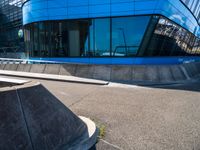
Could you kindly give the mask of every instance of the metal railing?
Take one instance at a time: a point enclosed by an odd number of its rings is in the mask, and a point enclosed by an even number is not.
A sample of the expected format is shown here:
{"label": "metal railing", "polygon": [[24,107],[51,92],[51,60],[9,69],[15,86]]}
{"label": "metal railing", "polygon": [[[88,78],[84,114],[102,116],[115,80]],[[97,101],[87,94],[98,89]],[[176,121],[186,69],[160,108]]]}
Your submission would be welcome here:
{"label": "metal railing", "polygon": [[0,58],[0,64],[59,64],[60,62],[55,61],[51,61],[37,60],[22,59],[18,59],[6,58]]}

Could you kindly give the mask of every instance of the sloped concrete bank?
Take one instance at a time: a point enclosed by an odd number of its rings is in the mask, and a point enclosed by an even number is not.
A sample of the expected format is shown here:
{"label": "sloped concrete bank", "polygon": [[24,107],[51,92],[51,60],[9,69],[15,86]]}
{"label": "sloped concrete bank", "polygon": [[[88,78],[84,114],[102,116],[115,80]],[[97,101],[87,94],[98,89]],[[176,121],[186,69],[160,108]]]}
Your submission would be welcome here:
{"label": "sloped concrete bank", "polygon": [[191,63],[178,65],[97,65],[75,64],[1,64],[0,69],[3,70],[20,71],[25,72],[40,73],[60,75],[73,76],[81,77],[86,78],[98,79],[107,81],[135,83],[136,82],[142,82],[161,83],[165,83],[183,81],[192,79],[198,77],[200,74],[200,61],[195,63]]}
{"label": "sloped concrete bank", "polygon": [[45,88],[41,84],[33,82],[30,82],[23,85],[8,87],[0,88],[0,143],[0,150],[12,150],[16,149],[25,150],[56,150],[54,149],[63,150],[87,150],[91,148],[96,142],[97,138],[97,130],[95,124],[90,120],[86,118],[77,116],[72,112],[65,106]]}

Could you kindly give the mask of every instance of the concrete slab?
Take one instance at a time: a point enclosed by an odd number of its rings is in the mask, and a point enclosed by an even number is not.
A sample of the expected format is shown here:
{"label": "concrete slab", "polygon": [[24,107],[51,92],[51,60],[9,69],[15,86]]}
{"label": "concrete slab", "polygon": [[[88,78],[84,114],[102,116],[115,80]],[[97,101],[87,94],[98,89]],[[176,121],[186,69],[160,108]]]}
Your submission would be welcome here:
{"label": "concrete slab", "polygon": [[93,65],[85,65],[81,64],[76,66],[76,71],[75,76],[79,77],[88,78],[92,78],[94,73],[94,69]]}
{"label": "concrete slab", "polygon": [[46,65],[45,69],[43,73],[50,74],[54,74],[58,75],[59,74],[61,65],[57,64],[46,64]]}
{"label": "concrete slab", "polygon": [[0,69],[3,70],[5,66],[5,64],[0,64]]}
{"label": "concrete slab", "polygon": [[102,65],[95,65],[94,68],[93,78],[96,79],[104,80],[109,81],[111,80],[111,66],[107,65],[108,66]]}
{"label": "concrete slab", "polygon": [[44,64],[33,64],[35,65],[31,65],[31,67],[30,72],[35,73],[43,73],[45,69],[46,65]]}
{"label": "concrete slab", "polygon": [[18,67],[18,64],[6,64],[4,68],[4,70],[7,70],[16,71]]}
{"label": "concrete slab", "polygon": [[133,71],[132,75],[133,73],[132,77],[132,81],[137,81],[135,82],[140,81],[145,81],[146,77],[146,73],[145,75],[146,70],[146,66],[133,66],[132,71]]}
{"label": "concrete slab", "polygon": [[175,81],[177,81],[186,80],[187,78],[184,73],[181,69],[182,68],[178,65],[172,65],[174,66],[170,66],[173,77]]}
{"label": "concrete slab", "polygon": [[188,63],[190,64],[184,64],[182,65],[185,69],[187,72],[187,73],[190,77],[191,78],[192,78],[198,75],[199,73],[196,65],[192,63]]}
{"label": "concrete slab", "polygon": [[31,66],[31,64],[19,64],[17,70],[17,71],[30,72]]}
{"label": "concrete slab", "polygon": [[145,73],[144,71],[145,76],[145,80],[148,81],[155,82],[159,82],[160,80],[160,78],[158,70],[158,66],[154,66],[150,65],[152,66],[147,65],[146,68]]}
{"label": "concrete slab", "polygon": [[0,75],[14,76],[21,77],[32,78],[41,79],[52,80],[68,82],[82,83],[87,84],[92,84],[105,85],[109,83],[106,81],[91,79],[87,79],[78,77],[70,76],[53,75],[47,74],[33,73],[14,71],[10,71],[0,70]]}
{"label": "concrete slab", "polygon": [[171,82],[175,81],[171,72],[170,66],[166,66],[162,65],[163,66],[158,66],[158,71],[160,78],[159,76],[160,82]]}
{"label": "concrete slab", "polygon": [[0,77],[0,83],[3,82],[15,84],[21,85],[29,82],[28,80],[23,80],[10,78]]}
{"label": "concrete slab", "polygon": [[112,66],[111,69],[111,81],[131,81],[132,77],[132,67],[130,66]]}
{"label": "concrete slab", "polygon": [[62,64],[60,68],[60,69],[59,75],[63,75],[72,76],[70,75],[75,76],[76,69],[76,65],[74,64]]}

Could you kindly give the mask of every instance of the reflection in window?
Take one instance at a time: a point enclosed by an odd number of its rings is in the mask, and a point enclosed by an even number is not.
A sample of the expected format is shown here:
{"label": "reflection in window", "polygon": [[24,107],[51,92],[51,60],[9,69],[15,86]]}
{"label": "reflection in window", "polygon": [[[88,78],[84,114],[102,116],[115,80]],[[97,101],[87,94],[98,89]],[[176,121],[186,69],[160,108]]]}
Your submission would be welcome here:
{"label": "reflection in window", "polygon": [[117,18],[113,18],[112,21],[112,56],[134,56],[136,55],[145,32],[149,21],[150,16],[145,16],[143,17],[131,17]]}
{"label": "reflection in window", "polygon": [[99,57],[102,56],[107,57],[105,56],[110,56],[110,19],[108,18],[106,19],[93,19],[91,24],[90,27],[90,56],[95,56]]}
{"label": "reflection in window", "polygon": [[148,47],[146,51],[145,49],[145,56],[179,56],[194,55],[192,51],[193,51],[193,46],[195,42],[196,37],[191,33],[174,23],[167,19],[166,18],[160,17],[159,21],[153,34]]}
{"label": "reflection in window", "polygon": [[93,19],[70,20],[62,21],[47,21],[25,25],[25,45],[30,57],[110,57],[110,56],[114,57],[153,56],[191,56],[200,55],[200,40],[187,30],[167,19],[159,16],[136,16],[132,17],[109,18]]}

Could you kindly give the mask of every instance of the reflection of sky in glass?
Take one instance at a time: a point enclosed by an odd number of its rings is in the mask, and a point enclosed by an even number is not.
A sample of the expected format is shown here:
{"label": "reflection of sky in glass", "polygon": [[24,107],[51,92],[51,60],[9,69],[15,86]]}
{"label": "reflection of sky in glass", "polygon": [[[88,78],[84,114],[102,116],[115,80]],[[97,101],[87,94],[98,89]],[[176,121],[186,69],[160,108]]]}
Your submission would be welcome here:
{"label": "reflection of sky in glass", "polygon": [[198,0],[180,0],[187,5],[189,9],[193,12],[197,19],[200,21],[200,1]]}
{"label": "reflection of sky in glass", "polygon": [[110,50],[110,19],[106,18],[108,19],[93,19],[93,20],[90,26],[90,49],[93,51],[99,51],[99,53],[109,52]]}
{"label": "reflection of sky in glass", "polygon": [[134,17],[118,18],[114,18],[112,24],[112,49],[114,50],[118,47],[123,46],[125,47],[120,49],[124,49],[127,47],[131,47],[128,49],[137,50],[140,45],[148,24],[149,22],[149,18],[151,18],[147,16],[143,16],[141,17]]}

